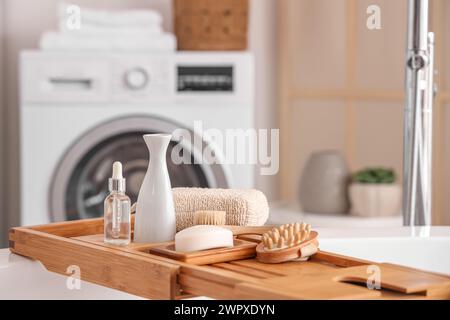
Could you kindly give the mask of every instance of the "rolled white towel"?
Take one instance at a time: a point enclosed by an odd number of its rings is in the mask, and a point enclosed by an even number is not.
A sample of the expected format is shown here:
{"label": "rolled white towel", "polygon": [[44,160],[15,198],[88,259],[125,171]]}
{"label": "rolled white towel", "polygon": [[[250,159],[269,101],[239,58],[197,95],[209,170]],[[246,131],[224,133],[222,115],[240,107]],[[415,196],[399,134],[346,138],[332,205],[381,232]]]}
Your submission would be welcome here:
{"label": "rolled white towel", "polygon": [[49,31],[42,34],[40,41],[40,47],[42,50],[53,51],[68,51],[72,50],[93,51],[146,51],[155,52],[164,51],[176,51],[176,39],[174,35],[169,33],[164,33],[160,35],[149,37],[128,37],[124,36],[98,37],[86,37]]}
{"label": "rolled white towel", "polygon": [[[162,17],[160,13],[156,11],[147,9],[114,11],[100,10],[84,8],[80,8],[80,19],[81,25],[103,26],[108,27],[151,27],[157,25],[161,25],[162,21]],[[63,3],[59,5],[58,16],[60,21],[66,21],[71,14],[68,10],[69,4]]]}

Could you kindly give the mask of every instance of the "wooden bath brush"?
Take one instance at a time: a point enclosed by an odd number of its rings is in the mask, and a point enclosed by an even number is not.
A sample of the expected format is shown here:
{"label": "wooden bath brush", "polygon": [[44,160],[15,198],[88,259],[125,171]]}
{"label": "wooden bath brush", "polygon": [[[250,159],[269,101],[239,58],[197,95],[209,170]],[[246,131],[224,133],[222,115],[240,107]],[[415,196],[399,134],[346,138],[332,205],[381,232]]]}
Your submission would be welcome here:
{"label": "wooden bath brush", "polygon": [[279,263],[289,261],[304,261],[317,252],[318,248],[317,232],[311,231],[311,227],[309,224],[301,223],[294,223],[290,224],[285,224],[278,227],[275,227],[262,235],[262,242],[256,246],[257,260],[264,263]]}

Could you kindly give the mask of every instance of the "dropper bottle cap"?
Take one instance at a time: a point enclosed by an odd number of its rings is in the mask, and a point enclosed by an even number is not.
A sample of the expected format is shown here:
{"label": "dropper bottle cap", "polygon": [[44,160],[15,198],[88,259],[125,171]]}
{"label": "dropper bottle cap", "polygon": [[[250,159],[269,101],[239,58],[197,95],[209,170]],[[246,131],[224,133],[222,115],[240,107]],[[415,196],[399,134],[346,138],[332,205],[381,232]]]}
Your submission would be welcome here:
{"label": "dropper bottle cap", "polygon": [[122,171],[122,166],[121,162],[117,161],[113,163],[112,177],[109,180],[109,190],[110,192],[114,191],[119,192],[125,192],[126,187],[125,178],[123,178]]}

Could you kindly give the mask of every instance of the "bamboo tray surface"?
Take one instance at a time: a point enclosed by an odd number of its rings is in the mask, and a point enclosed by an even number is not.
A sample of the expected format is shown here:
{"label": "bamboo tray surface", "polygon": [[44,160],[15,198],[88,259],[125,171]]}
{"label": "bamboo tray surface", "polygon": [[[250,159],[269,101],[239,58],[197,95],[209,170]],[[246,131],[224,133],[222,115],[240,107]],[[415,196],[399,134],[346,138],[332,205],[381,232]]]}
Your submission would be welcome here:
{"label": "bamboo tray surface", "polygon": [[[221,262],[225,262],[249,258],[255,256],[255,249],[257,244],[255,242],[238,239],[234,239],[234,246],[230,248],[220,248],[209,250],[205,250],[187,253],[175,251],[175,247],[174,242],[148,244],[138,243],[132,243],[128,246],[120,248],[121,249],[130,252],[138,251],[143,253],[152,254],[187,263],[198,265],[203,265]],[[103,243],[103,234],[98,234],[94,235],[83,236],[72,238],[92,244],[102,245],[113,248],[117,248],[116,246],[107,245]]]}
{"label": "bamboo tray surface", "polygon": [[[266,264],[258,262],[253,256],[258,237],[252,236],[243,236],[235,240],[237,245],[245,247],[245,251],[220,249],[213,254],[207,251],[193,253],[188,255],[171,250],[172,243],[149,244],[145,243],[132,243],[128,246],[122,247],[103,244],[103,219],[90,219],[50,224],[40,226],[14,228],[10,230],[10,250],[14,253],[39,260],[48,270],[67,275],[66,271],[69,266],[76,265],[80,267],[82,280],[91,282],[147,298],[166,299],[177,299],[195,295],[207,296],[220,299],[450,299],[450,276],[423,271],[387,263],[375,263],[368,261],[320,251],[307,262],[289,262],[278,264]],[[373,274],[368,270],[368,266],[375,266],[380,271],[381,290],[368,290],[366,282]],[[240,251],[240,255],[232,256]]]}

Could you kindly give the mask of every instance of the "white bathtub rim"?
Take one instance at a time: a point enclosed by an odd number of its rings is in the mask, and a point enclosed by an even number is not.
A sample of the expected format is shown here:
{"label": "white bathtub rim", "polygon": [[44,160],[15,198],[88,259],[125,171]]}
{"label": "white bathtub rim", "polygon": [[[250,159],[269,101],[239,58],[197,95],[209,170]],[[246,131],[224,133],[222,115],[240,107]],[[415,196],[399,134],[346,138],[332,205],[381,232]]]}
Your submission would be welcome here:
{"label": "white bathtub rim", "polygon": [[319,231],[319,239],[368,239],[366,238],[377,239],[383,238],[386,239],[397,239],[402,238],[402,239],[425,238],[450,238],[450,226],[404,227],[370,228],[333,228],[323,227],[315,229],[313,225],[313,229]]}

